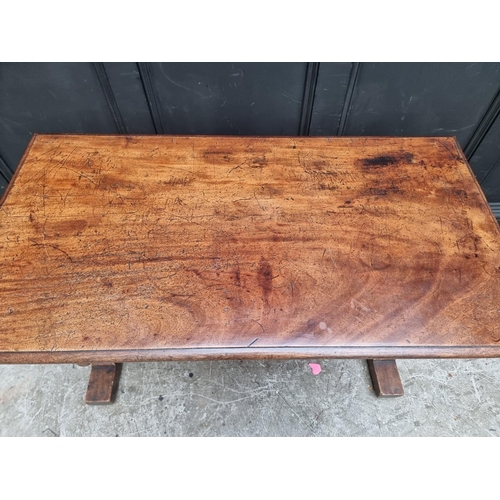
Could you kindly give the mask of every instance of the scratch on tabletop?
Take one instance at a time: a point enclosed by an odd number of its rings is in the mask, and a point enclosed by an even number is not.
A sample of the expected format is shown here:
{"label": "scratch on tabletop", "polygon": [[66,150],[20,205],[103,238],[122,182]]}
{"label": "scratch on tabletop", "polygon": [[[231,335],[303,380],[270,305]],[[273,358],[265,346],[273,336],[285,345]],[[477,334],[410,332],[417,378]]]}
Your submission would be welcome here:
{"label": "scratch on tabletop", "polygon": [[260,338],[256,337],[255,339],[250,342],[247,346],[248,347],[250,347]]}
{"label": "scratch on tabletop", "polygon": [[40,243],[30,238],[28,240],[32,242],[34,246],[39,246],[44,248],[49,247],[59,251],[65,255],[72,263],[74,261],[68,253],[57,246],[52,244],[46,243]]}
{"label": "scratch on tabletop", "polygon": [[[265,331],[262,325],[257,321],[252,319],[250,320],[258,324],[261,328],[263,332]],[[258,339],[256,339],[251,343],[256,342],[254,341]]]}
{"label": "scratch on tabletop", "polygon": [[254,193],[254,197],[258,204],[260,208],[264,211],[265,211],[265,209],[261,204],[257,198],[255,192]]}

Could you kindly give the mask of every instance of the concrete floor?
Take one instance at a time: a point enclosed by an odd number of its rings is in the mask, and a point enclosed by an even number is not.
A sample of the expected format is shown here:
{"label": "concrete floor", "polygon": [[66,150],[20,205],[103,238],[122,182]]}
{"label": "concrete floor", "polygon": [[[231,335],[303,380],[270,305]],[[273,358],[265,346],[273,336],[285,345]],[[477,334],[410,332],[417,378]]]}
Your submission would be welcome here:
{"label": "concrete floor", "polygon": [[[495,436],[500,434],[500,360],[481,360],[403,360],[398,362],[406,393],[403,398],[379,399],[373,394],[366,363],[360,360],[236,361],[142,363],[124,365],[116,402],[108,406],[88,406],[83,403],[90,368],[73,365],[0,365],[0,436],[341,436]],[[315,377],[307,366],[310,361],[320,362],[323,371]]]}

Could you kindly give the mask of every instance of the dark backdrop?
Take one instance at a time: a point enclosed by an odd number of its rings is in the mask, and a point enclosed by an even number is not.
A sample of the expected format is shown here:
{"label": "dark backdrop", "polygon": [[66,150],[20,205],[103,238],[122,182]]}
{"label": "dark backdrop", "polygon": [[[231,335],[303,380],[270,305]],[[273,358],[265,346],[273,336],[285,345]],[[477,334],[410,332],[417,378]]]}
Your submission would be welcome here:
{"label": "dark backdrop", "polygon": [[33,133],[208,134],[271,135],[384,135],[403,136],[440,135],[457,137],[490,203],[500,202],[500,63],[0,63],[0,192],[5,189]]}

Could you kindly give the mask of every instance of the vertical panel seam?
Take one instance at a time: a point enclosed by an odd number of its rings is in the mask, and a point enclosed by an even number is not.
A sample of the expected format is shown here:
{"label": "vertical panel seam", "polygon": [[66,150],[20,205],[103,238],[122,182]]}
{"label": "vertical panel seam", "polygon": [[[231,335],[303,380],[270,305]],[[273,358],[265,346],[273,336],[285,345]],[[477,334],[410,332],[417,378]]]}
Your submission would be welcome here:
{"label": "vertical panel seam", "polygon": [[358,77],[360,71],[361,63],[357,62],[353,62],[350,75],[343,106],[337,134],[339,136],[345,135],[344,134],[347,124],[348,119],[355,88],[357,83]]}
{"label": "vertical panel seam", "polygon": [[319,72],[320,62],[307,62],[306,75],[304,83],[304,89],[302,101],[301,115],[299,125],[299,136],[305,136],[309,135],[312,121],[313,111]]}
{"label": "vertical panel seam", "polygon": [[94,62],[93,65],[109,107],[117,129],[118,133],[123,134],[127,134],[127,130],[117,102],[108,76],[103,63]]}
{"label": "vertical panel seam", "polygon": [[479,183],[482,187],[483,184],[491,173],[495,170],[496,166],[500,163],[500,156],[493,164],[486,174],[484,176]]}
{"label": "vertical panel seam", "polygon": [[138,62],[137,65],[145,95],[149,108],[156,133],[161,134],[165,133],[160,111],[152,82],[151,75],[148,63]]}
{"label": "vertical panel seam", "polygon": [[500,202],[491,202],[489,204],[492,211],[497,220],[500,220]]}
{"label": "vertical panel seam", "polygon": [[469,161],[480,145],[498,116],[500,112],[500,88],[499,90],[488,108],[479,123],[464,149],[464,154]]}
{"label": "vertical panel seam", "polygon": [[0,172],[7,181],[9,181],[13,174],[13,171],[0,154]]}

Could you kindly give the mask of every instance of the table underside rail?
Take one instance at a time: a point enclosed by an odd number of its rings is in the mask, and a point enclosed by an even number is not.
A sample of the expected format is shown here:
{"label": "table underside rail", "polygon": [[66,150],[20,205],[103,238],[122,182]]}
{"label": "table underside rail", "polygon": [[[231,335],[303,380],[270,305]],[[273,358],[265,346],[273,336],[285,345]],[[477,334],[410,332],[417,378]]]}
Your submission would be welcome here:
{"label": "table underside rail", "polygon": [[308,359],[315,358],[338,359],[407,359],[500,358],[500,346],[453,346],[437,347],[433,346],[425,347],[380,347],[376,346],[362,347],[346,346],[342,347],[272,347],[266,348],[256,347],[185,348],[142,350],[75,351],[15,352],[0,352],[0,364],[32,364],[75,363],[84,365],[100,363],[113,363],[159,361],[186,361],[236,359]]}

